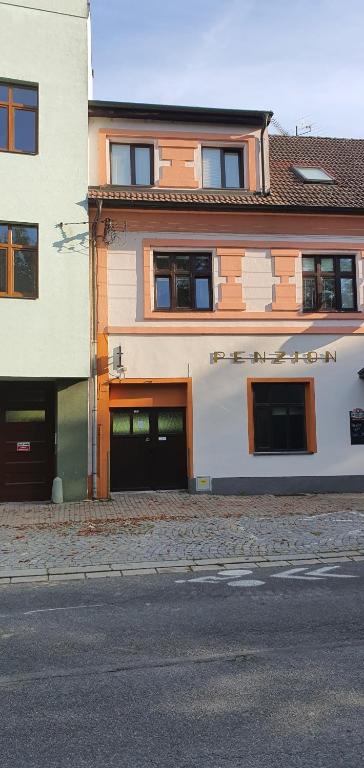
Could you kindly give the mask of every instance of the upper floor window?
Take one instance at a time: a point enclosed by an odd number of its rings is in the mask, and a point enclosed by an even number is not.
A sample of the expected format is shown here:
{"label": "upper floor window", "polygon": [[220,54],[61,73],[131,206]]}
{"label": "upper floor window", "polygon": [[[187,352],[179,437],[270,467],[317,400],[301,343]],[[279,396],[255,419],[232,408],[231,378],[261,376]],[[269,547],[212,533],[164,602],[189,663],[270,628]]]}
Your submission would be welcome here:
{"label": "upper floor window", "polygon": [[38,227],[16,224],[0,223],[0,297],[21,298],[36,298],[38,294]]}
{"label": "upper floor window", "polygon": [[355,257],[351,256],[303,256],[302,262],[303,276],[303,311],[353,311],[357,310],[355,270]]}
{"label": "upper floor window", "polygon": [[244,164],[243,149],[229,148],[212,148],[202,147],[202,165],[203,187],[208,188],[227,188],[236,189],[244,187]]}
{"label": "upper floor window", "polygon": [[129,186],[134,185],[149,186],[154,183],[153,158],[153,147],[148,145],[126,144],[111,144],[111,183],[116,185]]}
{"label": "upper floor window", "polygon": [[212,310],[212,258],[210,253],[160,252],[154,254],[155,296],[155,309],[166,311],[194,310],[199,311]]}
{"label": "upper floor window", "polygon": [[38,89],[35,87],[14,85],[9,83],[0,82],[0,151],[36,154],[38,150]]}

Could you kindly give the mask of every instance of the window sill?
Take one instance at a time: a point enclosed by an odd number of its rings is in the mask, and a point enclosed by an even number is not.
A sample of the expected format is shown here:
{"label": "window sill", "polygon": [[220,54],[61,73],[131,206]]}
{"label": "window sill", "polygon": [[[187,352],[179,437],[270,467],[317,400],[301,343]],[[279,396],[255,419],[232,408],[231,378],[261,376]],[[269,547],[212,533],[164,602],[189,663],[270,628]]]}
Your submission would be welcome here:
{"label": "window sill", "polygon": [[33,301],[38,299],[40,297],[38,296],[15,295],[9,295],[2,293],[0,293],[0,301],[1,299],[22,300],[29,300]]}
{"label": "window sill", "polygon": [[345,309],[323,310],[308,310],[302,309],[301,312],[303,316],[309,316],[314,314],[323,315],[321,316],[330,315],[336,315],[357,314],[361,314],[361,310],[357,309]]}
{"label": "window sill", "polygon": [[254,451],[253,454],[255,456],[277,456],[298,455],[313,455],[315,451],[258,451]]}
{"label": "window sill", "polygon": [[30,151],[15,150],[7,149],[0,148],[0,153],[13,154],[20,155],[33,156],[37,156],[39,155],[39,151],[32,152]]}

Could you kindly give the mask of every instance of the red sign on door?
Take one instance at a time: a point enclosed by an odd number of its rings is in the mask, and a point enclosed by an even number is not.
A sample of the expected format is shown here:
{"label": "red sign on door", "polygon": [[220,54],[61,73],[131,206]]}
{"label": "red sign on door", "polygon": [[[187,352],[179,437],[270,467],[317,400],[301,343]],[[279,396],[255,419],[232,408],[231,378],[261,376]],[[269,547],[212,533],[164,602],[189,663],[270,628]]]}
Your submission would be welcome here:
{"label": "red sign on door", "polygon": [[17,452],[29,452],[31,451],[31,447],[30,442],[17,442]]}

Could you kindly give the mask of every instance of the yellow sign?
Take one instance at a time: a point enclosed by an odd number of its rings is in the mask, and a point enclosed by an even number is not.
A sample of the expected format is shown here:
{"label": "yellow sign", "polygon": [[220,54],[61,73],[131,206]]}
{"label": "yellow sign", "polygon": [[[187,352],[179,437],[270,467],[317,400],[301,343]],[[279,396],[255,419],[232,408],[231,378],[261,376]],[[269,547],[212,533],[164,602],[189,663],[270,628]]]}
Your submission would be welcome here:
{"label": "yellow sign", "polygon": [[236,363],[243,363],[247,362],[256,363],[262,363],[269,362],[272,364],[281,364],[286,362],[290,362],[294,364],[302,361],[309,365],[320,361],[326,363],[337,362],[336,352],[331,352],[326,350],[322,352],[310,351],[303,353],[296,351],[292,352],[280,351],[270,353],[255,351],[250,353],[243,351],[236,351],[228,353],[221,351],[216,351],[211,354],[211,363],[217,363],[223,360],[227,360]]}

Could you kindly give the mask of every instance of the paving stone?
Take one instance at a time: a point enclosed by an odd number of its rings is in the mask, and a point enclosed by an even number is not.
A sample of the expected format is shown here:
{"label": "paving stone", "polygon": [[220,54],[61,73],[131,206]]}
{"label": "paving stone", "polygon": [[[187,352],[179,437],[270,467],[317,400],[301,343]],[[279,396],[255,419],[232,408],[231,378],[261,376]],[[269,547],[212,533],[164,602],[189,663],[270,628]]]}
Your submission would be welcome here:
{"label": "paving stone", "polygon": [[[99,571],[101,570],[100,565],[77,565],[79,566],[66,567],[68,566],[60,567],[50,567],[48,570],[49,574],[69,574],[76,573],[81,571],[86,572]],[[102,565],[102,570],[110,570],[110,565]]]}
{"label": "paving stone", "polygon": [[[157,569],[167,572],[167,568],[214,567],[250,568],[260,564],[267,567],[283,563],[287,565],[323,558],[325,563],[364,555],[364,515],[357,511],[364,508],[364,494],[310,494],[295,497],[190,495],[184,492],[151,493],[142,494],[115,494],[111,501],[66,503],[61,505],[41,504],[0,504],[0,578],[46,575],[48,568],[51,575],[65,575],[83,572],[99,574],[136,570]],[[89,524],[97,520],[98,534],[90,535]],[[21,529],[21,538],[16,539]]]}
{"label": "paving stone", "polygon": [[[299,565],[307,565],[320,564],[323,560],[316,558],[312,559],[303,559],[299,561]],[[298,565],[297,560],[290,558],[291,562],[291,564]]]}
{"label": "paving stone", "polygon": [[319,561],[326,565],[331,564],[333,564],[343,562],[350,562],[352,558],[346,557],[342,557],[330,558],[326,559],[326,558],[322,556]]}
{"label": "paving stone", "polygon": [[291,564],[287,561],[282,561],[273,561],[269,562],[259,563],[259,567],[263,567],[261,568],[268,567],[288,566]]}
{"label": "paving stone", "polygon": [[100,571],[86,572],[86,575],[85,573],[87,579],[96,578],[112,577],[121,575],[121,572],[116,570],[112,571],[108,571]]}
{"label": "paving stone", "polygon": [[244,561],[244,562],[229,563],[225,563],[223,564],[223,568],[230,570],[238,569],[242,569],[249,568],[249,569],[258,567],[258,564],[255,562],[248,562]]}
{"label": "paving stone", "polygon": [[23,583],[44,582],[48,582],[48,576],[46,575],[35,575],[37,576],[13,577],[11,578],[11,582],[12,584],[17,583]]}
{"label": "paving stone", "polygon": [[1,585],[10,584],[10,578],[1,577],[0,580],[0,587]]}
{"label": "paving stone", "polygon": [[156,569],[158,574],[159,573],[174,573],[187,572],[191,572],[191,569],[188,567],[159,567]]}
{"label": "paving stone", "polygon": [[144,569],[127,569],[122,571],[122,575],[125,576],[131,576],[148,575],[152,575],[157,573],[157,570],[154,568],[146,568]]}
{"label": "paving stone", "polygon": [[[219,562],[223,562],[223,564],[228,564],[241,563],[246,562],[246,556],[240,556],[239,558],[238,554],[236,557],[222,557]],[[257,562],[264,562],[264,557],[262,557],[256,556],[258,557],[254,557],[254,561]]]}
{"label": "paving stone", "polygon": [[363,561],[364,559],[364,555],[360,555],[358,556],[354,556],[353,555],[352,560],[357,561]]}
{"label": "paving stone", "polygon": [[340,551],[334,551],[328,552],[324,550],[322,550],[321,553],[321,557],[329,558],[334,557],[336,557],[341,554]]}
{"label": "paving stone", "polygon": [[202,560],[197,559],[193,561],[191,561],[191,564],[196,565],[215,565],[219,566],[223,564],[224,560],[224,558],[215,558],[213,559],[200,559]]}
{"label": "paving stone", "polygon": [[47,569],[45,568],[23,569],[15,568],[5,568],[0,570],[0,578],[5,577],[10,577],[25,576],[23,577],[32,576],[36,576],[47,575]]}
{"label": "paving stone", "polygon": [[85,575],[84,573],[76,572],[71,572],[73,573],[68,573],[50,574],[49,577],[49,581],[59,581],[80,580],[85,580]]}
{"label": "paving stone", "polygon": [[171,561],[165,560],[162,558],[155,562],[151,561],[137,562],[126,562],[122,564],[118,563],[112,563],[110,567],[113,570],[121,570],[131,568],[136,569],[151,568],[155,568],[161,566],[189,566],[193,564],[194,560],[175,560]]}
{"label": "paving stone", "polygon": [[220,566],[216,565],[210,565],[212,564],[208,565],[193,565],[192,567],[192,571],[214,571],[218,570]]}

